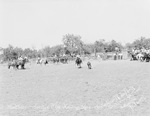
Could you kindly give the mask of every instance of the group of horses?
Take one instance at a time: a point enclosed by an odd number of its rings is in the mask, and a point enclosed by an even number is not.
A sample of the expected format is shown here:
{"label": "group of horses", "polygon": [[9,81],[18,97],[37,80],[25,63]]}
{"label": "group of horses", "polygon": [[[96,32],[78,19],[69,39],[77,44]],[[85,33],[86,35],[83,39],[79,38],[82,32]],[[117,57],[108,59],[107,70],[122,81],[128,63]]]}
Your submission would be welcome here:
{"label": "group of horses", "polygon": [[39,59],[35,62],[38,64],[46,64],[44,65],[48,64],[48,63],[47,59],[44,60],[40,59]]}
{"label": "group of horses", "polygon": [[129,53],[131,57],[131,59],[129,60],[134,61],[136,60],[144,62],[145,60],[145,62],[149,62],[150,60],[150,54],[146,53],[141,53],[143,52],[139,53],[129,52]]}
{"label": "group of horses", "polygon": [[[62,57],[51,57],[44,59],[46,60],[40,59],[38,59],[36,63],[39,64],[45,64],[45,65],[49,63],[49,62],[54,63],[60,63],[58,62],[63,63],[68,63],[68,62],[70,59],[69,57],[64,56]],[[146,53],[139,52],[141,53],[127,52],[130,54],[131,58],[130,60],[132,60],[130,61],[136,60],[144,62],[145,60],[145,62],[149,62],[150,60],[150,54]],[[25,63],[29,62],[30,61],[26,58],[21,59],[23,60],[14,60],[8,63],[8,68],[9,70],[11,66],[12,67],[15,69],[19,69],[20,66],[21,69],[25,69]],[[75,60],[75,64],[79,67],[77,68],[81,68],[81,65],[83,61],[82,60],[80,57],[75,57],[77,58],[70,58],[73,60]],[[91,68],[91,63],[89,62],[87,62],[87,65],[90,70]],[[122,59],[122,58],[123,57],[119,58]]]}
{"label": "group of horses", "polygon": [[[37,64],[46,64],[44,65],[48,64],[48,62],[56,63],[60,63],[58,62],[63,63],[68,63],[69,58],[67,57],[50,57],[52,58],[48,58],[44,60],[40,59],[37,60]],[[80,67],[81,69],[81,65],[83,61],[82,60],[80,57],[78,57],[75,59],[75,63],[79,69]],[[89,62],[88,61],[87,65],[90,70],[91,68],[91,63]]]}
{"label": "group of horses", "polygon": [[[77,57],[75,61],[75,64],[79,67],[77,68],[81,68],[82,60],[80,57]],[[92,69],[92,66],[90,61],[88,61],[87,64],[88,69]]]}
{"label": "group of horses", "polygon": [[11,66],[12,67],[15,69],[19,69],[19,65],[21,69],[25,69],[25,63],[29,62],[30,61],[26,58],[21,59],[23,60],[14,60],[8,63],[8,68],[9,70]]}
{"label": "group of horses", "polygon": [[[8,64],[8,68],[9,70],[12,66],[14,69],[19,69],[20,66],[21,69],[25,69],[25,64],[30,61],[26,58],[21,59],[23,60],[14,60],[9,62]],[[48,64],[48,62],[58,63],[59,62],[64,63],[68,63],[68,59],[69,58],[65,57],[60,58],[54,57],[50,59],[44,59],[46,60],[40,59],[38,59],[36,63],[39,64],[46,64],[44,65]],[[75,63],[79,69],[80,67],[81,69],[81,65],[83,61],[82,60],[80,57],[78,57],[75,59]],[[88,61],[87,65],[90,70],[91,68],[91,63],[89,62]]]}
{"label": "group of horses", "polygon": [[50,58],[43,59],[39,59],[37,60],[37,64],[45,64],[45,65],[49,63],[49,62],[52,63],[60,63],[58,62],[63,63],[65,63],[63,64],[68,63],[68,58],[66,57],[48,57]]}
{"label": "group of horses", "polygon": [[63,63],[65,64],[68,63],[68,59],[69,60],[67,56],[62,56],[64,57],[50,57],[48,60],[53,63],[60,63],[58,62]]}

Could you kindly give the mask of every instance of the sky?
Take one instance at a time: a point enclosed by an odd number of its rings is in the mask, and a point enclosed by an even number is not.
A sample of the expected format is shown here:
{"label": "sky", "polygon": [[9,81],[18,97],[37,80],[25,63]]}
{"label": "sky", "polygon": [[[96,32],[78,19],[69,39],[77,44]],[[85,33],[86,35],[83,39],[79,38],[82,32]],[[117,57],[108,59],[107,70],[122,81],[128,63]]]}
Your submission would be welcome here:
{"label": "sky", "polygon": [[25,48],[29,48],[40,49],[46,46],[53,46],[58,44],[62,44],[62,39],[65,34],[70,34],[79,35],[83,38],[80,39],[85,43],[93,43],[97,40],[104,39],[107,41],[111,41],[113,39],[124,44],[128,42],[132,42],[136,39],[141,38],[139,37],[143,36],[150,39],[150,0],[0,0],[0,47],[6,47],[10,44],[14,46]]}

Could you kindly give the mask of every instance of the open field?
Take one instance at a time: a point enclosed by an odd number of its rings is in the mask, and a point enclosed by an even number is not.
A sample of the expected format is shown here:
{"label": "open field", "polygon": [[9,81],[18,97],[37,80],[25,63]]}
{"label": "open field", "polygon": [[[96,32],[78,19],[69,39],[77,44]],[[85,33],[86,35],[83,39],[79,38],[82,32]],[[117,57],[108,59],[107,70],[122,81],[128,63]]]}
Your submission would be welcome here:
{"label": "open field", "polygon": [[45,65],[29,64],[26,65],[26,70],[18,70],[8,69],[6,64],[1,64],[0,67],[0,116],[150,116],[150,63],[141,62],[124,60],[120,61],[91,61],[93,67],[90,71],[86,65],[86,61],[83,62],[81,69],[78,69],[73,61],[68,64],[48,64],[46,67]]}

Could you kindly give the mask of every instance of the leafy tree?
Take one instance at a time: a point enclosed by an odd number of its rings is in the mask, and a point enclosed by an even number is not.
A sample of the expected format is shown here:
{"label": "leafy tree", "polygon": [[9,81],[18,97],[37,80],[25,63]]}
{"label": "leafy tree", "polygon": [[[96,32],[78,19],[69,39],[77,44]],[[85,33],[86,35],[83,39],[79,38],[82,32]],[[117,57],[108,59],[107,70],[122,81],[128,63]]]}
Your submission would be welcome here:
{"label": "leafy tree", "polygon": [[42,49],[43,54],[45,57],[49,57],[51,53],[51,50],[50,46],[47,46]]}
{"label": "leafy tree", "polygon": [[58,55],[63,54],[63,49],[62,45],[57,45],[52,47],[51,48],[51,55],[55,55],[60,56]]}
{"label": "leafy tree", "polygon": [[21,48],[16,47],[12,50],[17,53],[18,57],[19,56],[23,55],[23,49]]}
{"label": "leafy tree", "polygon": [[[13,51],[14,47],[11,45],[7,46],[9,47],[3,49],[4,60],[10,60],[15,58],[17,54],[13,52],[15,51]],[[14,56],[13,57],[13,55],[14,55]]]}
{"label": "leafy tree", "polygon": [[109,51],[107,52],[112,52],[116,51],[116,47],[119,48],[120,52],[122,48],[123,50],[123,45],[122,47],[121,43],[118,43],[114,40],[112,40],[108,45],[107,50]]}
{"label": "leafy tree", "polygon": [[64,35],[62,40],[64,45],[65,45],[68,51],[70,51],[70,53],[75,53],[73,52],[77,53],[81,53],[83,50],[83,42],[81,40],[81,36],[77,35],[69,34],[65,34],[67,35]]}
{"label": "leafy tree", "polygon": [[102,39],[98,41],[95,41],[94,45],[95,47],[95,52],[104,52],[104,48],[107,47],[105,45],[105,41],[106,40]]}
{"label": "leafy tree", "polygon": [[139,48],[140,49],[144,47],[145,48],[149,48],[150,46],[150,38],[140,37],[141,38],[137,39],[131,43],[127,43],[126,46],[127,49],[130,50],[132,49],[130,48]]}
{"label": "leafy tree", "polygon": [[84,44],[83,47],[84,54],[90,54],[94,52],[94,44]]}

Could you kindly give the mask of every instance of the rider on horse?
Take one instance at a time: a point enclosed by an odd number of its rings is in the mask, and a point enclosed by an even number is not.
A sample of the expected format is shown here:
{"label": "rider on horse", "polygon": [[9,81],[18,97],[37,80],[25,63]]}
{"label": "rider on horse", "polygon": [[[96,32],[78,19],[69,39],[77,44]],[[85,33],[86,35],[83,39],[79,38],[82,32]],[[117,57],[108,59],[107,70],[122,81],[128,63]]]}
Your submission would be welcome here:
{"label": "rider on horse", "polygon": [[76,61],[74,62],[78,65],[76,66],[80,66],[77,68],[81,68],[81,65],[82,61],[79,55],[76,56]]}

